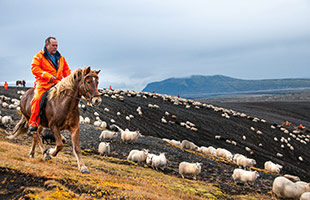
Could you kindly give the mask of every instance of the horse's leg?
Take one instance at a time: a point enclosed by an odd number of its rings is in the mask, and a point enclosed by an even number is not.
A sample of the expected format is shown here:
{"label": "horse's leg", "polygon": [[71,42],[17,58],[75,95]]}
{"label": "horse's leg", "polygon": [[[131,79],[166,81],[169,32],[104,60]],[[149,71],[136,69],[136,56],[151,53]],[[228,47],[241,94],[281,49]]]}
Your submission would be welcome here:
{"label": "horse's leg", "polygon": [[64,145],[62,141],[62,136],[61,138],[60,130],[55,126],[50,126],[50,130],[52,131],[55,138],[56,143],[56,147],[54,148],[52,148],[48,149],[46,153],[51,155],[55,157],[58,153],[60,151],[63,149]]}
{"label": "horse's leg", "polygon": [[88,169],[85,165],[82,159],[82,155],[80,146],[79,141],[79,126],[77,126],[77,127],[71,130],[70,129],[71,134],[71,138],[72,142],[73,152],[76,158],[79,169],[82,173],[90,173]]}
{"label": "horse's leg", "polygon": [[30,150],[29,154],[30,158],[34,158],[36,144],[39,144],[40,149],[43,155],[44,153],[44,147],[41,140],[40,135],[41,131],[42,133],[43,127],[40,126],[38,129],[38,131],[33,133],[33,137],[31,150]]}
{"label": "horse's leg", "polygon": [[36,131],[34,134],[33,132],[32,145],[29,153],[29,157],[31,158],[34,158],[35,149],[37,141],[37,135],[38,135]]}
{"label": "horse's leg", "polygon": [[47,148],[46,150],[43,144],[42,141],[42,140],[40,136],[40,134],[43,130],[43,127],[41,126],[39,126],[37,136],[37,142],[44,158],[46,161],[49,160],[51,160],[51,158],[49,154],[45,152],[47,152]]}

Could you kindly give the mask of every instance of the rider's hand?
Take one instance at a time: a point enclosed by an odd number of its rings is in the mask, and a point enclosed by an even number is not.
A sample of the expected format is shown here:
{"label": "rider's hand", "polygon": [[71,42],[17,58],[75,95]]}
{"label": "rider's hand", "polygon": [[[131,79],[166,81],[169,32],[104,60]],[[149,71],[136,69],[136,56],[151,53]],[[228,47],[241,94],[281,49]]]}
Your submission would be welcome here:
{"label": "rider's hand", "polygon": [[51,83],[55,80],[57,79],[55,78],[57,77],[53,76],[51,77],[49,82]]}

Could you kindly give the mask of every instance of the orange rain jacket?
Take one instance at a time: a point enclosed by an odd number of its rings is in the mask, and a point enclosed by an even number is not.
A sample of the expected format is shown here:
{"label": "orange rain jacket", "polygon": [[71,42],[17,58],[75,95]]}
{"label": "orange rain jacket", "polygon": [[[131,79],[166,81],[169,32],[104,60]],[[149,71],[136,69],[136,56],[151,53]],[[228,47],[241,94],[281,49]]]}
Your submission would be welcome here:
{"label": "orange rain jacket", "polygon": [[[32,62],[31,67],[32,72],[35,76],[36,81],[35,82],[35,87],[41,87],[47,89],[48,89],[53,85],[59,82],[62,78],[66,77],[71,74],[71,71],[64,57],[62,56],[61,55],[58,61],[58,68],[57,72],[51,60],[46,58],[44,54],[44,50],[41,50],[40,52],[35,55]],[[52,76],[56,77],[57,79],[51,83],[49,83],[50,80]]]}
{"label": "orange rain jacket", "polygon": [[[66,77],[72,73],[64,57],[60,55],[58,50],[56,54],[59,58],[57,63],[58,69],[55,68],[53,62],[49,59],[47,54],[46,49],[42,50],[34,56],[31,66],[32,73],[36,76],[34,96],[31,102],[31,116],[29,122],[29,126],[38,126],[40,123],[40,118],[38,117],[40,106],[40,101],[42,96],[44,92],[51,88],[54,84],[58,83],[62,78]],[[56,81],[50,82],[52,76],[56,77]]]}

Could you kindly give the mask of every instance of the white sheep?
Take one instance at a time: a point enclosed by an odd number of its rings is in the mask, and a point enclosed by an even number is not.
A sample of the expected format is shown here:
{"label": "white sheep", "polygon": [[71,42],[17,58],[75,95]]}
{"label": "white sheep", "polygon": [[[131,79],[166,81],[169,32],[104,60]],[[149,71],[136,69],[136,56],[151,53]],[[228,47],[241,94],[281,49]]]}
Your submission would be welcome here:
{"label": "white sheep", "polygon": [[102,131],[99,137],[99,138],[102,142],[103,139],[107,140],[111,140],[115,141],[118,135],[118,133],[107,130],[103,130],[105,131]]}
{"label": "white sheep", "polygon": [[160,153],[160,155],[156,155],[152,157],[152,168],[158,170],[159,167],[162,170],[164,170],[167,164],[167,160],[165,156],[165,153]]}
{"label": "white sheep", "polygon": [[196,176],[201,173],[201,169],[202,163],[195,163],[181,162],[179,165],[179,173],[182,177],[183,179],[184,177],[184,175],[189,175],[193,176],[193,179],[196,180]]}
{"label": "white sheep", "polygon": [[84,120],[85,125],[86,124],[90,124],[90,118],[89,117],[85,117]]}
{"label": "white sheep", "polygon": [[234,181],[237,182],[239,181],[243,183],[252,183],[252,185],[259,176],[259,175],[257,171],[249,171],[241,169],[234,169],[233,174],[232,176]]}
{"label": "white sheep", "polygon": [[121,138],[122,142],[134,142],[139,138],[140,134],[139,130],[135,131],[129,131],[127,128],[124,132],[121,128],[120,130],[121,134]]}
{"label": "white sheep", "polygon": [[193,127],[191,127],[190,130],[193,131],[197,132],[199,130],[197,128]]}
{"label": "white sheep", "polygon": [[251,154],[253,154],[253,150],[252,152],[251,148],[247,147],[245,147],[245,150]]}
{"label": "white sheep", "polygon": [[227,160],[232,160],[233,156],[232,156],[231,152],[228,151],[228,150],[221,148],[217,148],[216,151],[216,155],[217,157],[221,157]]}
{"label": "white sheep", "polygon": [[276,156],[279,157],[283,157],[283,154],[279,153],[277,153]]}
{"label": "white sheep", "polygon": [[146,161],[147,156],[148,154],[148,150],[144,149],[142,151],[136,150],[131,150],[131,151],[128,156],[127,159],[128,160],[135,162],[138,162],[139,164]]}
{"label": "white sheep", "polygon": [[273,183],[272,190],[273,194],[277,197],[280,198],[299,199],[304,192],[310,192],[310,183],[308,183],[301,181],[295,182],[295,183],[284,177],[280,177],[282,176],[275,178]]}
{"label": "white sheep", "polygon": [[218,140],[222,137],[218,135],[217,135],[216,134],[215,139],[219,139]]}
{"label": "white sheep", "polygon": [[238,157],[237,160],[237,164],[240,168],[240,166],[244,168],[249,168],[254,166],[255,164],[256,166],[256,161],[253,159],[248,158],[244,157]]}
{"label": "white sheep", "polygon": [[153,108],[158,109],[159,109],[159,106],[155,104],[154,103]]}
{"label": "white sheep", "polygon": [[184,122],[180,122],[180,126],[184,126],[183,127],[187,124]]}
{"label": "white sheep", "polygon": [[282,168],[282,166],[278,164],[276,164],[270,161],[268,161],[264,163],[264,169],[274,173],[280,173],[280,171]]}
{"label": "white sheep", "polygon": [[202,146],[202,147],[199,148],[199,152],[203,153],[205,155],[209,155],[216,156],[216,149],[215,148],[211,146],[207,147]]}
{"label": "white sheep", "polygon": [[94,126],[99,127],[100,127],[101,123],[101,121],[95,121],[94,124]]}
{"label": "white sheep", "polygon": [[146,160],[146,164],[149,165],[153,164],[152,163],[152,158],[157,155],[149,153],[148,153]]}
{"label": "white sheep", "polygon": [[194,144],[194,143],[187,140],[183,140],[181,144],[181,148],[182,150],[187,149],[196,151],[197,149],[198,151],[198,146]]}
{"label": "white sheep", "polygon": [[79,123],[82,123],[83,125],[84,121],[84,118],[80,115],[79,119]]}
{"label": "white sheep", "polygon": [[247,157],[241,154],[238,154],[238,153],[233,156],[233,161],[236,165],[237,163],[237,159],[241,157]]}
{"label": "white sheep", "polygon": [[191,123],[193,122],[187,121],[186,120],[186,124],[187,124],[192,127],[196,126],[194,125],[196,124]]}
{"label": "white sheep", "polygon": [[106,156],[110,154],[110,143],[102,142],[101,142],[98,147],[98,151],[100,155],[104,155]]}
{"label": "white sheep", "polygon": [[176,146],[181,146],[181,142],[179,141],[177,141],[173,139],[172,140],[171,139],[169,143]]}
{"label": "white sheep", "polygon": [[1,120],[2,124],[9,124],[13,122],[12,117],[10,116],[3,116]]}
{"label": "white sheep", "polygon": [[310,192],[306,192],[301,195],[300,200],[310,200]]}
{"label": "white sheep", "polygon": [[107,123],[104,121],[102,121],[100,127],[104,129],[108,128],[107,127]]}
{"label": "white sheep", "polygon": [[164,138],[162,138],[162,140],[168,143],[170,142],[170,139]]}
{"label": "white sheep", "polygon": [[5,102],[3,102],[2,105],[3,108],[8,108],[9,106],[9,104]]}
{"label": "white sheep", "polygon": [[167,121],[163,116],[161,119],[161,122],[166,124],[167,122]]}

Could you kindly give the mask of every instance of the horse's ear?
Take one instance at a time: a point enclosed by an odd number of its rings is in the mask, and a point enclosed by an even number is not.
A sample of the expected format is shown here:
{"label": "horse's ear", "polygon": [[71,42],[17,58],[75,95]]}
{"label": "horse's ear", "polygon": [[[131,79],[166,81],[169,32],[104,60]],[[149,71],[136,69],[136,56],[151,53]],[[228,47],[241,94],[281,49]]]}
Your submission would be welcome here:
{"label": "horse's ear", "polygon": [[84,75],[86,75],[91,71],[90,66],[86,68],[85,68],[83,72],[84,72]]}
{"label": "horse's ear", "polygon": [[99,74],[101,70],[94,70],[96,74]]}

